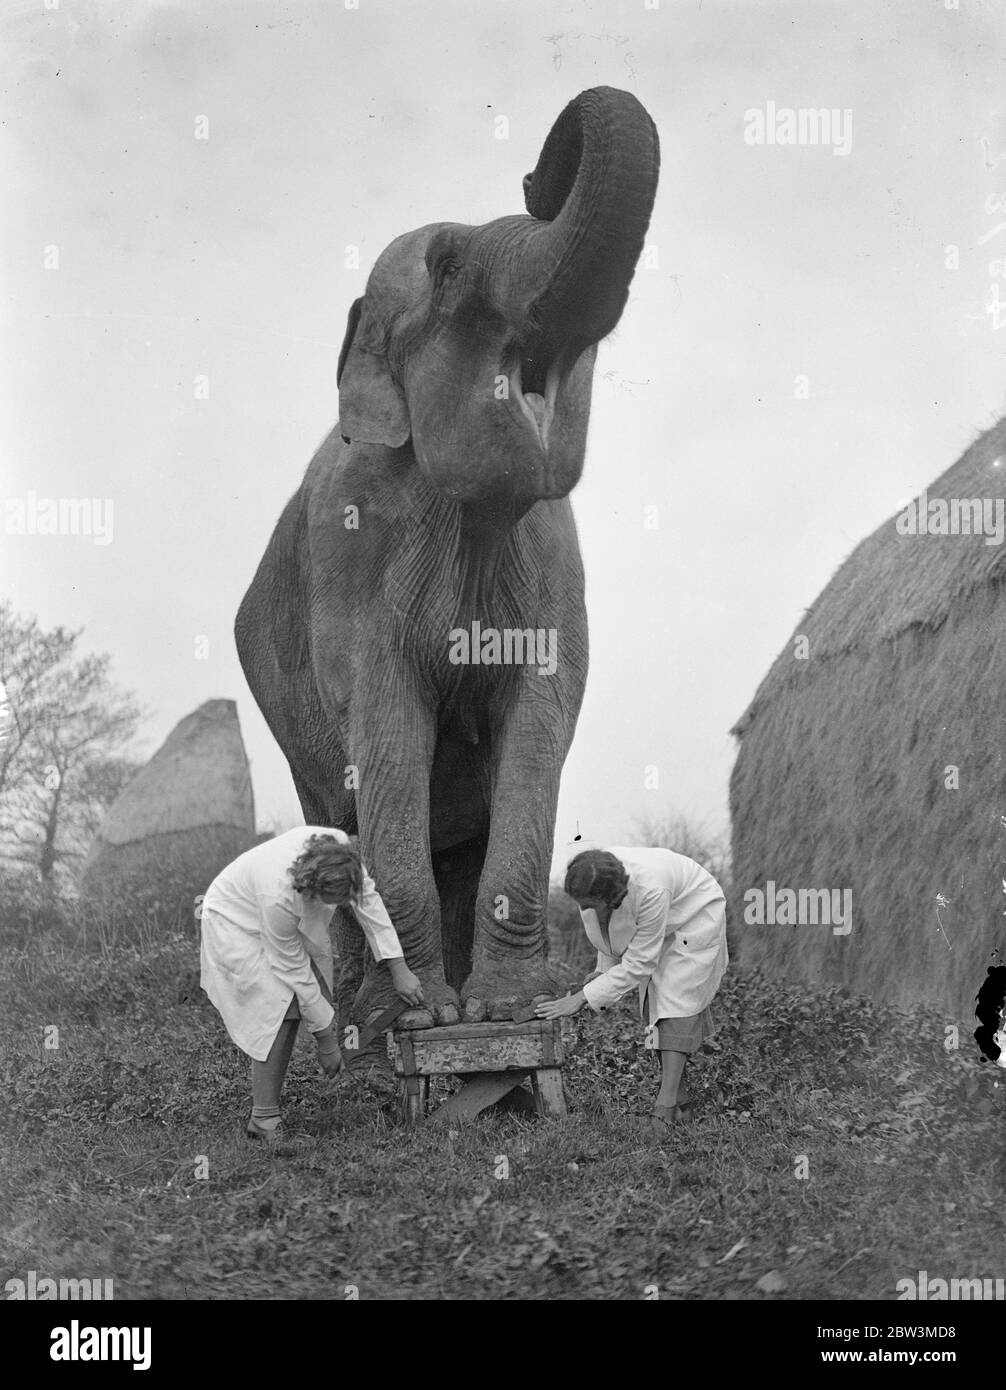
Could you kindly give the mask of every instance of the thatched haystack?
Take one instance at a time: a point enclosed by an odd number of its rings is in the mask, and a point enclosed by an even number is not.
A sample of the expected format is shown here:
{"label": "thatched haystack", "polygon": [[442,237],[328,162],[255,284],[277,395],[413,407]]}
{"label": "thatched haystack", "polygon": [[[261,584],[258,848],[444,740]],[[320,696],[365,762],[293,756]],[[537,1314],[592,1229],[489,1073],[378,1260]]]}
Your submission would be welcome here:
{"label": "thatched haystack", "polygon": [[[1006,421],[999,421],[915,502],[916,531],[921,503],[929,533],[907,534],[909,512],[899,512],[859,545],[805,615],[733,731],[740,744],[731,784],[734,919],[738,929],[741,960],[777,977],[804,982],[833,982],[898,1003],[927,1001],[969,1018],[994,943],[1003,944],[1006,858],[1006,541],[963,532],[969,509],[951,505],[972,498],[986,500],[988,519],[1006,514]],[[748,892],[771,882],[779,889],[851,889],[852,930],[845,936],[824,925],[756,925],[744,921],[758,906]],[[932,534],[945,515],[961,534]],[[799,636],[807,638],[806,659],[799,659]]]}
{"label": "thatched haystack", "polygon": [[236,704],[231,700],[210,700],[180,722],[156,754],[127,785],[108,812],[87,857],[80,895],[87,906],[151,917],[167,925],[182,926],[194,922],[194,900],[228,862],[257,842],[250,771],[237,717]]}

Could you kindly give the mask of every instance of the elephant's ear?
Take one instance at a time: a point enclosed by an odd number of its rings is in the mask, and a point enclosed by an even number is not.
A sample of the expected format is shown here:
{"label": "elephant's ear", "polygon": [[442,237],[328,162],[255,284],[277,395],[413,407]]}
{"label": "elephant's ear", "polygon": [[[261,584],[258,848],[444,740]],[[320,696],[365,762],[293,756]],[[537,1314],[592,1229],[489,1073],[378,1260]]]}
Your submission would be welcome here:
{"label": "elephant's ear", "polygon": [[347,441],[384,445],[397,448],[405,444],[411,431],[404,395],[392,376],[383,346],[369,324],[363,299],[357,299],[351,307],[337,369],[340,432]]}

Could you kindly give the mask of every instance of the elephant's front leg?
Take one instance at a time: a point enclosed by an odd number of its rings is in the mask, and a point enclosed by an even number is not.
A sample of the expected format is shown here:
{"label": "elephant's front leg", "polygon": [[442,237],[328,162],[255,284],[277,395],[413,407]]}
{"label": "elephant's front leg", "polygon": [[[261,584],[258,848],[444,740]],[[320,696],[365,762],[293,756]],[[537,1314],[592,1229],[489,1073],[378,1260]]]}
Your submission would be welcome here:
{"label": "elephant's front leg", "polygon": [[[407,965],[421,980],[426,1008],[409,1011],[399,1019],[399,1026],[421,1027],[458,1022],[458,995],[445,981],[442,953],[440,908],[430,856],[429,835],[429,780],[436,735],[435,718],[424,706],[418,693],[393,676],[385,676],[370,700],[361,702],[362,714],[350,742],[358,773],[357,804],[361,857],[370,872],[400,940]],[[352,1006],[352,1021],[360,1024],[397,999],[387,965],[375,963],[368,949],[368,969]]]}
{"label": "elephant's front leg", "polygon": [[556,985],[548,970],[546,927],[548,886],[560,772],[573,733],[568,708],[556,699],[528,698],[522,693],[506,721],[495,769],[489,843],[477,901],[472,971],[462,990],[466,1021],[511,1018],[514,1005],[555,994]]}

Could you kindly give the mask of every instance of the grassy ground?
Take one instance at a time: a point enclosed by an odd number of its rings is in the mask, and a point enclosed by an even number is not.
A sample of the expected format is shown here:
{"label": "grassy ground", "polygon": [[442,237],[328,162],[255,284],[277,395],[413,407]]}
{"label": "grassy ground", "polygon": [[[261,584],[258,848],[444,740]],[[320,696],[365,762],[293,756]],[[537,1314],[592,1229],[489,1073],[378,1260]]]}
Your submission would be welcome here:
{"label": "grassy ground", "polygon": [[[0,960],[0,1055],[4,1084],[0,1178],[0,1281],[27,1275],[113,1277],[116,1298],[346,1298],[489,1299],[644,1298],[657,1286],[661,1298],[893,1298],[898,1278],[1003,1275],[1006,1073],[982,1063],[963,1020],[958,1050],[946,1051],[944,1017],[899,1014],[834,991],[779,990],[756,978],[729,975],[718,998],[718,1041],[692,1072],[698,1119],[661,1144],[648,1139],[641,1123],[657,1088],[656,1058],[640,1046],[640,1028],[630,1008],[573,1019],[566,1083],[572,1114],[564,1123],[501,1114],[455,1132],[401,1127],[363,1086],[323,1081],[308,1038],[298,1043],[285,1098],[288,1123],[313,1135],[314,1145],[294,1156],[274,1157],[243,1140],[248,1068],[195,986],[196,943],[179,935],[158,945],[65,947],[56,938],[8,948]],[[43,1045],[50,1026],[58,1028],[58,1048]]]}

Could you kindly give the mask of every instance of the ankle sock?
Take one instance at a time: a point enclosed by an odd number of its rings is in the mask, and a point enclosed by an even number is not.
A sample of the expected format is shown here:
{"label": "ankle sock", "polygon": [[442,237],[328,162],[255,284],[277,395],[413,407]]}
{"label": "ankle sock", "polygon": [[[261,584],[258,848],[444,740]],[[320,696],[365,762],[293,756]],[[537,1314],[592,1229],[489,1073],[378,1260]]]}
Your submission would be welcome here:
{"label": "ankle sock", "polygon": [[253,1104],[251,1116],[259,1128],[266,1131],[272,1131],[279,1125],[281,1116],[280,1108],[276,1106],[258,1106]]}

